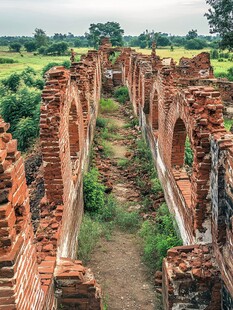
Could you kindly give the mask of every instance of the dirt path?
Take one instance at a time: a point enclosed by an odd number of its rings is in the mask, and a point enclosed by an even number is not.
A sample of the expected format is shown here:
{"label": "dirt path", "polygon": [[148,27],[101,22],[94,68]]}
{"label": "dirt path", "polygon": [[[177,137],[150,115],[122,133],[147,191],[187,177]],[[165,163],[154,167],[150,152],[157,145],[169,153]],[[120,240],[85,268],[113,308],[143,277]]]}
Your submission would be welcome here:
{"label": "dirt path", "polygon": [[[102,286],[108,310],[121,310],[126,309],[139,310],[150,310],[161,309],[155,289],[147,270],[142,261],[142,256],[141,249],[139,245],[139,237],[135,234],[119,231],[115,229],[110,241],[102,240],[93,252],[89,265],[93,271],[98,282]],[[106,185],[110,187],[116,199],[130,211],[142,209],[142,204],[140,192],[135,186],[134,179],[136,175],[136,170],[134,174],[128,169],[118,165],[119,160],[130,160],[136,140],[141,133],[135,128],[125,128],[125,125],[129,122],[129,118],[132,113],[130,109],[120,107],[116,114],[106,114],[102,117],[110,119],[118,127],[116,131],[119,138],[110,142],[114,154],[109,158],[104,159],[98,152],[98,145],[94,157],[94,161],[100,172],[103,180]]]}

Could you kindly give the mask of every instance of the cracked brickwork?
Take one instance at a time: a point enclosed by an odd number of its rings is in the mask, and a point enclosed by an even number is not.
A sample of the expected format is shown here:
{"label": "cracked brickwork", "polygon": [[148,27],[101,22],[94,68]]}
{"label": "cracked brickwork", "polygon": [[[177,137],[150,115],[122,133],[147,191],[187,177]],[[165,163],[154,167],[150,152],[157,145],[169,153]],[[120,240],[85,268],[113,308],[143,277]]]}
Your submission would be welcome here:
{"label": "cracked brickwork", "polygon": [[[129,48],[113,48],[106,38],[98,51],[89,51],[78,63],[73,62],[70,70],[60,67],[53,68],[46,73],[46,84],[42,94],[40,134],[45,192],[39,206],[40,214],[37,229],[33,232],[23,160],[17,149],[17,143],[7,131],[8,125],[0,120],[1,195],[0,218],[0,309],[18,309],[22,310],[39,309],[102,309],[101,290],[90,270],[84,267],[76,258],[78,246],[77,239],[83,212],[82,179],[88,165],[101,91],[112,92],[115,86],[127,85],[135,113],[138,117],[144,134],[150,146],[164,191],[167,203],[177,222],[184,246],[169,250],[163,265],[163,296],[165,309],[185,309],[189,306],[193,309],[232,309],[233,283],[232,247],[233,241],[232,227],[233,223],[233,152],[232,134],[224,130],[223,119],[224,106],[221,97],[230,104],[232,99],[232,83],[214,80],[208,53],[202,53],[191,59],[182,58],[178,65],[171,59],[159,59],[154,48],[151,57],[139,54]],[[193,163],[189,173],[184,164],[185,142],[188,136],[193,153]],[[109,59],[114,52],[120,53],[114,64]]]}

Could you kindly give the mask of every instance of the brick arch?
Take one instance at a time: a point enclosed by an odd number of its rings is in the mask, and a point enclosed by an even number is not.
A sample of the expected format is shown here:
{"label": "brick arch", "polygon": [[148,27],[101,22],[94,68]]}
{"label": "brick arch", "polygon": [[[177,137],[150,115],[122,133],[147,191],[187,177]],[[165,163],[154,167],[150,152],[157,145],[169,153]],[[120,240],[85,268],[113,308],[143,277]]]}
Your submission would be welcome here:
{"label": "brick arch", "polygon": [[77,167],[79,162],[80,152],[80,135],[79,131],[78,114],[76,104],[74,100],[73,100],[71,104],[69,115],[69,139],[70,151],[70,155],[72,167],[73,174]]}
{"label": "brick arch", "polygon": [[185,149],[185,143],[187,134],[185,125],[182,119],[180,118],[178,118],[175,124],[173,133],[172,142],[171,161],[171,165],[172,167],[177,166],[181,167],[184,165]]}

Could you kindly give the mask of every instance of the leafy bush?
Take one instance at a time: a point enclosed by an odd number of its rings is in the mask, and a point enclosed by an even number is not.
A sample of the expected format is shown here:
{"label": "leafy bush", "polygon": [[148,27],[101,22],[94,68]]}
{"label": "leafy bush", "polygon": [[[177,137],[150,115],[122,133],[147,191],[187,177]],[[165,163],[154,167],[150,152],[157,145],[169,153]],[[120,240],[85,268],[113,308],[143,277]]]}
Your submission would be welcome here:
{"label": "leafy bush", "polygon": [[1,114],[5,121],[10,123],[11,125],[11,131],[15,130],[17,124],[21,118],[26,118],[28,117],[35,118],[35,114],[40,103],[41,98],[40,97],[40,93],[39,91],[31,90],[27,88],[23,88],[16,93],[15,94],[11,94],[7,96],[2,98],[1,103]]}
{"label": "leafy bush", "polygon": [[101,113],[108,113],[113,112],[117,110],[118,110],[118,105],[111,99],[101,99],[100,102],[100,109]]}
{"label": "leafy bush", "polygon": [[0,60],[0,64],[8,64],[17,63],[17,61],[11,58],[5,58],[1,57]]}
{"label": "leafy bush", "polygon": [[152,191],[155,195],[156,194],[163,191],[161,184],[158,178],[153,178],[155,179],[151,179],[152,187]]}
{"label": "leafy bush", "polygon": [[99,174],[98,170],[94,168],[92,168],[84,177],[83,191],[84,193],[84,209],[90,213],[96,213],[104,207],[105,201],[104,197],[105,193],[105,187],[98,181]]}
{"label": "leafy bush", "polygon": [[25,117],[27,118],[21,118],[17,124],[14,133],[14,139],[15,137],[18,141],[18,149],[22,151],[26,150],[26,149],[31,146],[33,141],[38,135],[39,131],[39,127],[37,123],[30,117]]}
{"label": "leafy bush", "polygon": [[26,42],[24,45],[25,48],[27,52],[32,52],[36,50],[37,48],[36,42],[31,40],[31,41]]}
{"label": "leafy bush", "polygon": [[150,268],[155,269],[161,269],[162,265],[162,259],[167,255],[167,250],[178,245],[182,245],[182,241],[177,235],[176,231],[174,228],[174,221],[165,203],[159,207],[157,213],[155,223],[151,222],[148,220],[143,223],[141,228],[139,234],[143,241],[144,259]]}
{"label": "leafy bush", "polygon": [[186,41],[185,46],[186,49],[193,50],[191,49],[198,50],[203,49],[206,45],[205,41],[201,40],[202,39],[194,38],[196,39],[191,39]]}
{"label": "leafy bush", "polygon": [[96,126],[100,128],[105,128],[107,125],[109,121],[107,121],[109,120],[104,118],[98,117],[96,121]]}
{"label": "leafy bush", "polygon": [[9,47],[10,51],[16,52],[20,52],[20,50],[22,47],[23,46],[19,43],[16,42],[11,44],[10,45]]}
{"label": "leafy bush", "polygon": [[130,100],[129,95],[128,88],[124,86],[125,87],[121,87],[115,90],[114,94],[114,98],[118,101],[123,104]]}
{"label": "leafy bush", "polygon": [[14,92],[16,92],[19,87],[20,83],[20,75],[16,73],[11,74],[8,78],[2,80],[2,84],[11,91]]}

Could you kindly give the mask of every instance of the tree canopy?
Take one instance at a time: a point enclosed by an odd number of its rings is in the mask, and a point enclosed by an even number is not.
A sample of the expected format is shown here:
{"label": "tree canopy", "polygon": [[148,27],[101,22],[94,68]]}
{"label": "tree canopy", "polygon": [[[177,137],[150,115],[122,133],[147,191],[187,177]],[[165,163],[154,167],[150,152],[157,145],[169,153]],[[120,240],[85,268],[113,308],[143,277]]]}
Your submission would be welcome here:
{"label": "tree canopy", "polygon": [[233,49],[233,0],[206,0],[207,4],[209,4],[211,7],[206,15],[210,26],[210,32],[212,33],[216,33],[220,34],[221,38],[220,47],[224,49],[225,48],[227,48],[231,50]]}
{"label": "tree canopy", "polygon": [[113,46],[122,46],[123,44],[123,37],[124,31],[121,27],[119,23],[115,22],[108,22],[104,24],[103,23],[91,24],[89,28],[89,33],[86,34],[90,45],[95,47],[96,48],[97,48],[100,42],[101,37],[110,37],[111,42]]}

